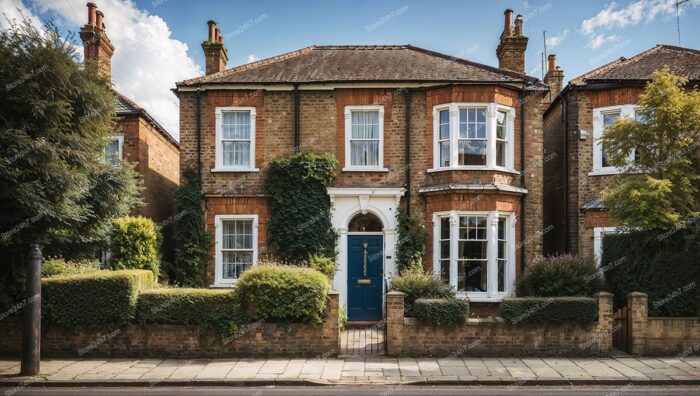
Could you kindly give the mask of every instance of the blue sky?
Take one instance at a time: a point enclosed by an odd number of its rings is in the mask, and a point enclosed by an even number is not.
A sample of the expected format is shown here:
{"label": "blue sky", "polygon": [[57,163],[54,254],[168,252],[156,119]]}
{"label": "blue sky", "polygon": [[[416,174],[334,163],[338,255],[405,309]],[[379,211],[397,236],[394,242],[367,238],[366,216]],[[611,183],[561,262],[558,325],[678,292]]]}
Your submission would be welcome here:
{"label": "blue sky", "polygon": [[[218,0],[93,0],[104,13],[108,35],[117,48],[113,60],[113,80],[116,88],[144,107],[177,138],[179,126],[178,100],[170,91],[176,81],[194,77],[203,73],[203,56],[200,44],[207,36],[206,20],[217,20],[229,52],[229,67],[276,55],[315,44],[411,44],[493,66],[498,64],[495,52],[503,25],[503,12],[508,7],[525,17],[524,32],[530,39],[526,55],[526,73],[541,78],[542,31],[547,30],[549,53],[555,53],[567,81],[621,56],[629,57],[661,43],[677,45],[675,0],[636,0],[604,1],[534,0],[522,1],[500,0],[480,1],[434,0],[428,1],[370,0],[285,0],[228,1]],[[54,19],[64,31],[76,32],[86,21],[85,0],[0,0],[0,12],[17,18],[17,7],[37,25],[48,18]],[[680,7],[681,46],[700,49],[700,0],[690,0]]]}

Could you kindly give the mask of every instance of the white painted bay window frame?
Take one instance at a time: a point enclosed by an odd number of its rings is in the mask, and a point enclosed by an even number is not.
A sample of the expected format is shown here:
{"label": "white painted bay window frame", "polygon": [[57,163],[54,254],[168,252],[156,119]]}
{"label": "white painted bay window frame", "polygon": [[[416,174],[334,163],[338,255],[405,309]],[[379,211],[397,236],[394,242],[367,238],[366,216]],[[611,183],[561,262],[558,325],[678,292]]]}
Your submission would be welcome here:
{"label": "white painted bay window frame", "polygon": [[[487,292],[475,292],[457,291],[457,297],[476,302],[500,302],[502,298],[514,295],[515,267],[515,226],[516,218],[514,213],[497,211],[453,211],[433,212],[433,274],[438,279],[441,274],[440,247],[440,218],[449,217],[450,231],[450,283],[456,291],[458,286],[459,224],[459,217],[470,216],[487,216]],[[507,264],[504,270],[504,291],[498,292],[498,224],[499,218],[506,218],[506,256]]]}
{"label": "white painted bay window frame", "polygon": [[[255,165],[255,155],[256,149],[255,145],[256,137],[256,107],[216,107],[215,112],[215,128],[216,132],[215,161],[215,168],[210,172],[256,172],[260,170]],[[223,165],[223,159],[224,155],[223,150],[223,112],[249,112],[250,116],[250,161],[249,165],[240,166],[232,165]]]}
{"label": "white painted bay window frame", "polygon": [[[605,128],[604,121],[604,115],[618,113],[620,113],[620,119],[634,119],[636,106],[629,104],[627,105],[622,105],[602,107],[593,109],[593,162],[593,169],[589,174],[590,176],[607,175],[613,175],[622,173],[622,169],[614,166],[603,166],[603,147],[601,139]],[[635,156],[634,150],[628,154],[628,162],[633,163]]]}
{"label": "white painted bay window frame", "polygon": [[227,287],[235,285],[236,279],[224,279],[223,274],[223,222],[229,220],[247,220],[252,222],[252,266],[257,265],[258,259],[258,233],[259,227],[257,214],[230,214],[226,215],[215,215],[215,282],[213,287]]}
{"label": "white painted bay window frame", "polygon": [[[517,173],[514,168],[514,133],[516,112],[514,108],[494,103],[480,103],[461,102],[437,105],[433,107],[433,168],[427,172],[436,172],[450,170],[496,170]],[[485,165],[459,165],[459,135],[460,109],[477,108],[486,109],[486,132],[487,144]],[[439,132],[440,125],[439,112],[445,109],[449,110],[450,130],[450,157],[449,166],[444,166],[440,163]],[[505,166],[496,165],[497,118],[498,110],[506,114],[506,151]]]}

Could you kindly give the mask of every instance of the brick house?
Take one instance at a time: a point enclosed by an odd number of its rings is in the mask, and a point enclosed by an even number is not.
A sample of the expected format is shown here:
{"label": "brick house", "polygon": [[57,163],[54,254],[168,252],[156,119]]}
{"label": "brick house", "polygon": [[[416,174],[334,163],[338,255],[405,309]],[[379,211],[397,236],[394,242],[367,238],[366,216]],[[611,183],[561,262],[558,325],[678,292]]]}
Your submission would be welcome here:
{"label": "brick house", "polygon": [[[544,223],[565,231],[546,234],[544,238],[545,253],[571,252],[585,256],[599,256],[602,250],[602,238],[604,234],[618,231],[600,200],[600,194],[612,181],[614,175],[619,173],[619,169],[607,165],[599,139],[605,127],[619,117],[636,117],[635,106],[646,84],[650,81],[652,72],[667,65],[671,72],[688,77],[691,85],[697,86],[700,81],[700,51],[668,45],[659,45],[628,59],[622,57],[572,80],[563,88],[563,71],[555,66],[555,56],[550,56],[549,71],[544,81],[552,86],[553,97],[544,114],[545,145],[545,158],[552,158],[544,163]],[[634,154],[630,152],[630,161],[634,161]]]}
{"label": "brick house", "polygon": [[[529,259],[542,251],[542,100],[549,89],[537,79],[524,75],[525,53],[528,39],[523,34],[523,19],[507,9],[498,51],[499,68],[488,66],[409,45],[387,45],[313,46],[226,70],[228,54],[216,23],[209,21],[209,39],[202,44],[206,60],[206,76],[178,82],[175,90],[180,100],[181,170],[197,169],[202,179],[207,228],[216,241],[211,253],[216,258],[207,271],[213,287],[233,286],[239,274],[269,252],[267,196],[263,186],[269,162],[297,151],[334,154],[340,163],[334,187],[327,189],[332,207],[332,222],[339,235],[335,286],[351,320],[374,320],[382,318],[386,288],[395,272],[396,213],[401,207],[431,230],[424,267],[456,287],[460,297],[470,297],[475,313],[489,314],[503,297],[513,294],[513,283]],[[369,270],[363,273],[363,254],[370,257]]]}
{"label": "brick house", "polygon": [[[180,152],[179,143],[145,110],[124,95],[113,89],[115,97],[115,108],[118,119],[108,145],[105,150],[105,160],[112,162],[126,160],[134,163],[135,168],[143,179],[144,189],[141,195],[146,206],[134,210],[132,214],[136,214],[151,218],[157,222],[165,221],[172,213],[172,199],[180,178],[179,168]],[[106,33],[103,20],[104,16],[94,3],[88,3],[88,23],[81,28],[80,35],[84,45],[85,61],[93,61],[99,72],[108,78],[111,78],[111,58],[115,50]]]}

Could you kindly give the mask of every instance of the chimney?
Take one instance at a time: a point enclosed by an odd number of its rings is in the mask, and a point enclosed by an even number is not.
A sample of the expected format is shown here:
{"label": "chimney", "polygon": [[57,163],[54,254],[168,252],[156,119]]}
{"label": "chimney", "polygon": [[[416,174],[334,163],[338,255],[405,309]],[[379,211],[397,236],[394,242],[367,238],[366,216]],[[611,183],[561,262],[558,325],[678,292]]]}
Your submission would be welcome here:
{"label": "chimney", "polygon": [[563,88],[564,77],[564,73],[560,67],[556,66],[556,55],[551,53],[548,57],[548,70],[544,78],[544,83],[550,86],[549,95],[545,98],[545,102],[551,103],[554,98],[560,93]]}
{"label": "chimney", "polygon": [[114,48],[106,34],[103,20],[104,15],[101,11],[97,11],[97,7],[93,2],[87,3],[88,13],[88,22],[80,29],[80,37],[84,46],[84,55],[86,67],[91,68],[95,68],[100,75],[111,80],[111,59],[114,52]]}
{"label": "chimney", "polygon": [[205,55],[205,59],[206,75],[219,72],[225,70],[228,58],[222,34],[216,25],[215,21],[211,20],[207,22],[208,26],[208,39],[201,44]]}
{"label": "chimney", "polygon": [[513,12],[510,8],[504,12],[504,27],[497,50],[497,56],[499,60],[499,68],[505,69],[525,74],[525,51],[527,47],[528,38],[523,35],[523,19],[522,15],[517,15],[514,25],[512,21]]}

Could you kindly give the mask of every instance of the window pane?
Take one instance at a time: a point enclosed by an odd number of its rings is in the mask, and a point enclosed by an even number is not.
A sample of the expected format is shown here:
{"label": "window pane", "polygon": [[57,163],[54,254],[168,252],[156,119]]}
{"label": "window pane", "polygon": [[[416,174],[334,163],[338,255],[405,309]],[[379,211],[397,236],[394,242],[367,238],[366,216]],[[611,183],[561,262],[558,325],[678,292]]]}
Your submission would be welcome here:
{"label": "window pane", "polygon": [[507,232],[506,228],[507,220],[506,218],[498,218],[498,227],[497,236],[498,240],[497,244],[498,248],[497,257],[497,264],[498,292],[505,292],[505,274],[507,262]]}
{"label": "window pane", "polygon": [[379,111],[351,111],[351,124],[352,126],[351,139],[379,139]]}
{"label": "window pane", "polygon": [[506,113],[501,111],[497,112],[497,137],[500,139],[505,139],[506,137]]}
{"label": "window pane", "polygon": [[223,262],[222,275],[224,279],[238,279],[242,273],[252,265],[252,251],[248,252],[238,251],[224,251],[222,254]]}
{"label": "window pane", "polygon": [[460,241],[458,249],[458,259],[487,259],[487,241]]}
{"label": "window pane", "polygon": [[449,218],[447,217],[442,217],[440,220],[440,239],[445,239],[449,240],[450,236],[450,225]]}
{"label": "window pane", "polygon": [[250,139],[250,112],[235,111],[237,112],[223,112],[222,135],[223,139]]}
{"label": "window pane", "polygon": [[440,279],[444,282],[448,284],[450,283],[450,264],[449,260],[440,260]]}
{"label": "window pane", "polygon": [[606,126],[613,124],[618,117],[619,119],[620,114],[619,112],[617,113],[613,113],[603,114],[603,125]]}
{"label": "window pane", "polygon": [[443,259],[449,259],[450,257],[450,244],[449,240],[445,241],[441,241],[440,244],[440,258]]}
{"label": "window pane", "polygon": [[447,110],[443,110],[439,112],[439,127],[440,131],[439,138],[440,140],[449,139],[449,111]]}
{"label": "window pane", "polygon": [[379,141],[351,141],[351,165],[356,166],[363,166],[367,165],[372,166],[378,166],[379,162],[378,158],[379,152]]}
{"label": "window pane", "polygon": [[484,261],[458,261],[458,291],[477,292],[483,292],[487,291],[487,263]]}
{"label": "window pane", "polygon": [[250,166],[250,141],[222,141],[223,155],[223,166]]}
{"label": "window pane", "polygon": [[505,269],[506,261],[504,260],[498,260],[498,291],[500,292],[504,292],[505,290]]}
{"label": "window pane", "polygon": [[449,141],[445,141],[440,143],[440,166],[444,167],[448,167],[450,164],[450,145]]}
{"label": "window pane", "polygon": [[122,158],[120,157],[119,148],[119,139],[112,139],[105,148],[104,152],[105,158],[105,162],[115,165],[119,164]]}
{"label": "window pane", "polygon": [[237,279],[241,273],[252,265],[253,257],[253,235],[252,220],[227,220],[222,222],[222,239],[221,243],[222,265],[222,277],[225,279]]}
{"label": "window pane", "polygon": [[459,152],[458,157],[459,161],[459,165],[486,165],[486,141],[460,140],[459,143]]}
{"label": "window pane", "polygon": [[505,162],[506,156],[505,158],[506,152],[506,142],[504,141],[497,141],[496,144],[496,165],[499,166],[505,166],[506,160]]}

